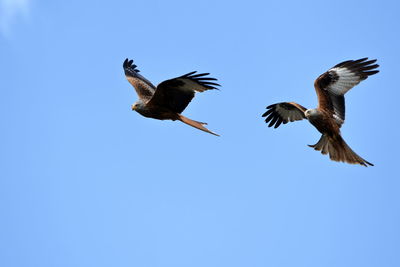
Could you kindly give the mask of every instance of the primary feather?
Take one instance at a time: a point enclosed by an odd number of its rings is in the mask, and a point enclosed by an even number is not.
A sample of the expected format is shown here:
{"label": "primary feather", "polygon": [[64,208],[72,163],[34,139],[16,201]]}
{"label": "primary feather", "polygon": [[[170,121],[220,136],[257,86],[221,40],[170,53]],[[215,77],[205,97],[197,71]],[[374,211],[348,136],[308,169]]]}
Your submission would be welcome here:
{"label": "primary feather", "polygon": [[377,60],[368,60],[368,58],[363,58],[358,60],[350,60],[339,63],[318,77],[315,82],[315,86],[319,99],[319,106],[327,110],[331,111],[333,116],[339,125],[343,124],[345,117],[345,102],[344,95],[351,89],[370,76],[379,72],[380,71],[375,69],[379,67],[379,64],[374,64]]}
{"label": "primary feather", "polygon": [[213,81],[217,80],[216,78],[206,77],[210,73],[205,73],[195,74],[195,71],[184,75],[171,79],[164,81],[157,86],[155,93],[151,100],[148,104],[154,105],[158,105],[166,107],[178,113],[182,113],[194,97],[196,92],[203,92],[207,90],[216,89],[216,86],[221,86]]}
{"label": "primary feather", "polygon": [[126,78],[129,82],[135,89],[138,96],[142,101],[146,103],[151,99],[155,92],[155,86],[149,81],[141,75],[139,74],[139,70],[135,68],[137,67],[137,66],[133,64],[133,60],[128,60],[128,58],[124,60],[123,66]]}

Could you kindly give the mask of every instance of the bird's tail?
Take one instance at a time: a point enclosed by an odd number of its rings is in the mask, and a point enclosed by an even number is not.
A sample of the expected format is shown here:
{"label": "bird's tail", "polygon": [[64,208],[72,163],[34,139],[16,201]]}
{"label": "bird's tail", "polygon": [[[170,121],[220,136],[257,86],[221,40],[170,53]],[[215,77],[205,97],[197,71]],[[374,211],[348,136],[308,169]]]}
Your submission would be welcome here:
{"label": "bird's tail", "polygon": [[208,124],[206,123],[200,122],[192,120],[180,114],[178,114],[178,120],[179,120],[191,126],[203,131],[214,135],[219,136],[219,135],[209,130],[206,127],[202,126]]}
{"label": "bird's tail", "polygon": [[325,155],[325,154],[329,154],[331,160],[336,161],[344,162],[352,164],[359,164],[367,167],[367,165],[374,166],[373,164],[369,162],[362,158],[353,151],[346,143],[340,135],[333,136],[333,137],[323,134],[320,139],[317,143],[313,145],[308,145],[311,147]]}

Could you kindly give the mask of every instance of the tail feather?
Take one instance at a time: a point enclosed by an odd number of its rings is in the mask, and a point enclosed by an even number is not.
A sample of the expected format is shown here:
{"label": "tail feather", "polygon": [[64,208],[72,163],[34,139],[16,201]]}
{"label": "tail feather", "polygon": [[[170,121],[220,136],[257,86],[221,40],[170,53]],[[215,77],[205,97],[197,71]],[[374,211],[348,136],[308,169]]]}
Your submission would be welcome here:
{"label": "tail feather", "polygon": [[374,166],[373,164],[367,161],[355,153],[346,143],[340,135],[330,137],[324,134],[323,134],[320,139],[317,143],[313,145],[308,145],[311,147],[325,155],[325,154],[329,154],[331,160],[335,161],[344,162],[352,164],[359,164],[366,167],[369,165]]}
{"label": "tail feather", "polygon": [[193,127],[203,131],[214,135],[219,136],[219,135],[209,130],[205,127],[202,125],[207,125],[207,123],[200,122],[192,120],[180,114],[179,115],[178,119],[184,123],[189,125]]}

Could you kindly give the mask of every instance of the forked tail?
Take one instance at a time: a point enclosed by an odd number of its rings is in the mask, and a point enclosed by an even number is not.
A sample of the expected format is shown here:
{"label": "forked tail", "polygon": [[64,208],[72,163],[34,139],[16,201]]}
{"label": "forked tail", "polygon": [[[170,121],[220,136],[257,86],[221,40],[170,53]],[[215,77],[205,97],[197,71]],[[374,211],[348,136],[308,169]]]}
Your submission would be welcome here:
{"label": "forked tail", "polygon": [[325,154],[329,154],[331,160],[335,161],[344,162],[352,164],[358,164],[362,165],[366,167],[369,165],[374,166],[373,164],[369,162],[362,158],[353,151],[346,143],[340,135],[335,135],[337,136],[330,137],[324,134],[323,134],[318,142],[314,145],[308,145],[311,147],[325,155]]}
{"label": "forked tail", "polygon": [[206,127],[202,126],[207,124],[208,123],[204,123],[192,120],[180,114],[177,115],[179,115],[178,119],[183,122],[193,127],[203,131],[214,135],[219,136],[219,135],[209,130]]}

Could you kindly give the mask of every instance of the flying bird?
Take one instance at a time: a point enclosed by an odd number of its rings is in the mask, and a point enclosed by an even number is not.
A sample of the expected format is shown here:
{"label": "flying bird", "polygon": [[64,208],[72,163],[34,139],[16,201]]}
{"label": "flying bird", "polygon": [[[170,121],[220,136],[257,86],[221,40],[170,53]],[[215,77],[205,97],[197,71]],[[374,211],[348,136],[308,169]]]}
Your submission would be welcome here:
{"label": "flying bird", "polygon": [[181,76],[171,79],[162,82],[156,87],[149,81],[141,75],[132,60],[125,59],[123,66],[126,78],[135,89],[138,96],[139,100],[131,106],[133,110],[146,117],[162,120],[178,120],[198,129],[217,136],[217,134],[204,127],[207,123],[192,120],[186,117],[181,114],[195,96],[195,92],[203,92],[208,90],[217,89],[216,86],[221,86],[213,81],[218,79],[208,77],[209,73],[202,73],[196,74],[196,70]]}
{"label": "flying bird", "polygon": [[367,161],[358,155],[349,147],[341,136],[340,129],[345,120],[345,102],[344,95],[352,88],[370,76],[379,72],[376,60],[368,60],[368,57],[356,60],[350,60],[339,63],[321,75],[315,80],[314,85],[318,98],[318,107],[314,109],[308,109],[301,105],[294,102],[283,102],[274,104],[267,107],[267,111],[261,116],[266,117],[265,122],[268,123],[268,127],[272,127],[276,128],[283,124],[304,119],[308,120],[322,135],[317,143],[309,146],[325,155],[328,154],[331,160],[353,164],[359,164],[367,167],[367,165],[373,166],[373,164]]}

